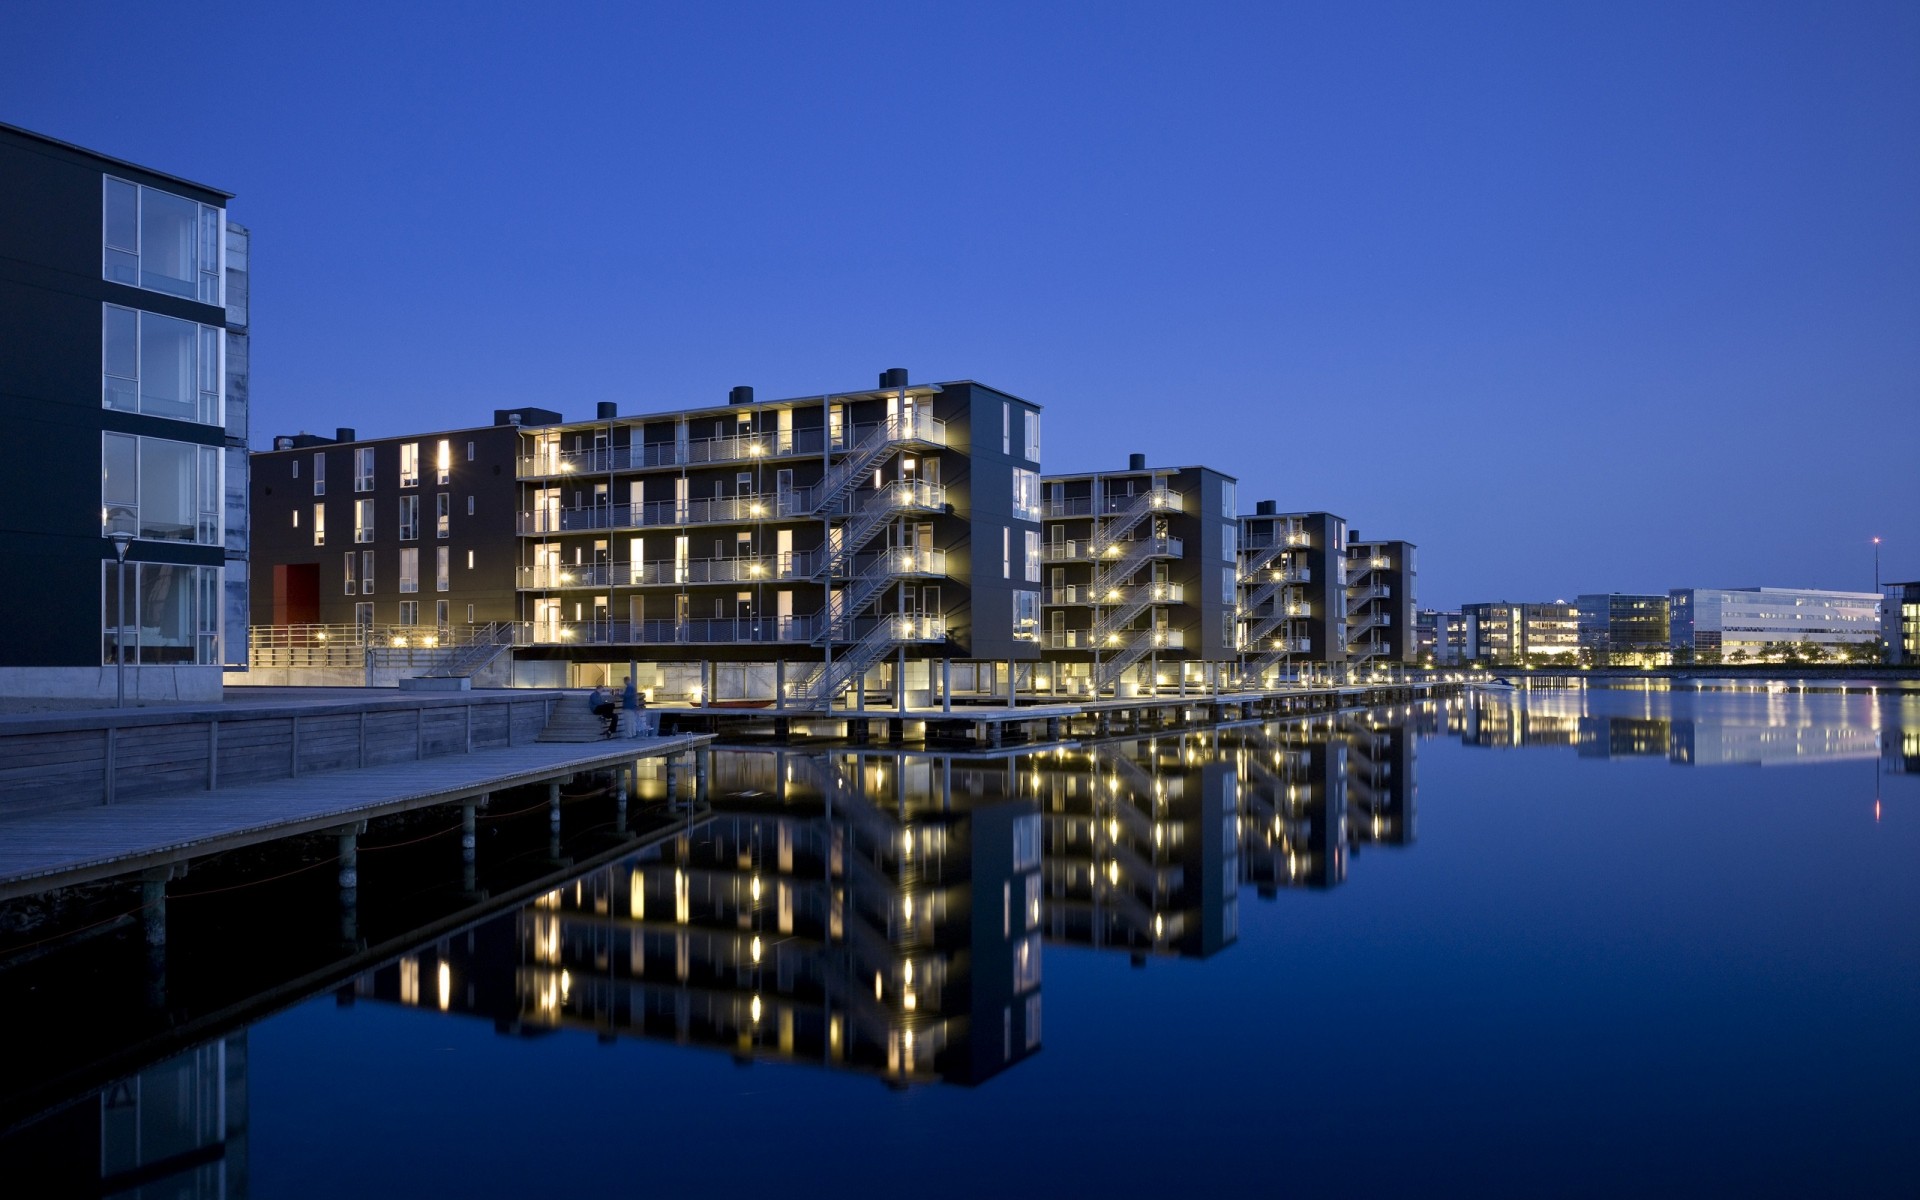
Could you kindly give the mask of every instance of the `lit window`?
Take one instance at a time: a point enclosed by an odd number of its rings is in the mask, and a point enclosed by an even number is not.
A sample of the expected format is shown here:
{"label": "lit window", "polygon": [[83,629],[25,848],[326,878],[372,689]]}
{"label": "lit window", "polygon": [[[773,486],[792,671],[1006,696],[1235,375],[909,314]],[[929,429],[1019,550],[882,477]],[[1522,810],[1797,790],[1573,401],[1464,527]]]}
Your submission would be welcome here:
{"label": "lit window", "polygon": [[1002,551],[1003,567],[1003,578],[1011,579],[1010,527],[1003,527]]}
{"label": "lit window", "polygon": [[1039,584],[1042,580],[1042,540],[1040,532],[1036,530],[1024,532],[1025,547],[1024,545],[1025,578],[1027,582]]}
{"label": "lit window", "polygon": [[325,546],[325,504],[316,503],[313,507],[313,533],[315,546]]}
{"label": "lit window", "polygon": [[446,439],[442,439],[437,442],[436,453],[436,471],[438,484],[445,485],[450,481],[451,467],[451,442]]}
{"label": "lit window", "polygon": [[375,502],[372,498],[355,501],[355,532],[354,539],[356,543],[372,543],[375,539]]}
{"label": "lit window", "polygon": [[419,443],[402,443],[399,448],[400,455],[399,486],[403,488],[419,486]]}
{"label": "lit window", "polygon": [[468,570],[473,570],[475,563],[475,555],[473,550],[468,550],[466,556],[466,566]]}

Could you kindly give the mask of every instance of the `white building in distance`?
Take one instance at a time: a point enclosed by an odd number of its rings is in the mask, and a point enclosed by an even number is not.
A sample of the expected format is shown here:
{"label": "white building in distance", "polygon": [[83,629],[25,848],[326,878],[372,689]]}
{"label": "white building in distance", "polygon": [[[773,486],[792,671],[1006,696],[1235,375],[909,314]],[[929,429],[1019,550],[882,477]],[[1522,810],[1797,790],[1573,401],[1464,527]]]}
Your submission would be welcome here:
{"label": "white building in distance", "polygon": [[1735,589],[1674,589],[1670,591],[1670,635],[1676,662],[1708,664],[1781,661],[1791,655],[1805,659],[1877,660],[1880,632],[1879,597],[1876,593],[1759,587]]}

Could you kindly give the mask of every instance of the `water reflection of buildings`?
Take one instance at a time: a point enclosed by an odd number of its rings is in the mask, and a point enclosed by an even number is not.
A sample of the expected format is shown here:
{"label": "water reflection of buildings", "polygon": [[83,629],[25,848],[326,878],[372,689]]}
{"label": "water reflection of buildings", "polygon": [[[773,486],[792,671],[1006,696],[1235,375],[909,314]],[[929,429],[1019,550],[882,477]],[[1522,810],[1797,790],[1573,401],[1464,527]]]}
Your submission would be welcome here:
{"label": "water reflection of buildings", "polygon": [[1703,705],[1688,693],[1575,689],[1478,695],[1468,702],[1446,708],[1446,731],[1470,746],[1574,746],[1582,757],[1605,759],[1661,756],[1674,764],[1700,766],[1802,764],[1883,759],[1896,771],[1903,758],[1895,748],[1909,741],[1901,717],[1913,703],[1910,698],[1884,706],[1878,696],[1780,692],[1715,697]]}
{"label": "water reflection of buildings", "polygon": [[1138,964],[1158,955],[1208,957],[1237,940],[1239,887],[1328,889],[1345,881],[1350,856],[1363,844],[1404,845],[1413,841],[1414,737],[1396,718],[1346,716],[988,757],[881,751],[726,751],[712,757],[713,813],[675,839],[590,873],[525,907],[357,978],[354,995],[491,1018],[502,1032],[526,1035],[564,1028],[722,1049],[745,1061],[789,1061],[862,1071],[896,1084],[984,1081],[1039,1049],[1041,940],[1127,954]]}
{"label": "water reflection of buildings", "polygon": [[[975,769],[939,757],[738,753],[714,756],[715,814],[672,842],[591,873],[468,937],[361,977],[358,994],[492,1016],[503,1032],[579,1028],[607,1037],[637,1035],[727,1050],[745,1060],[799,1061],[869,1072],[893,1082],[981,1082],[1038,1049],[1040,1034],[1041,822],[1006,762]],[[465,989],[457,982],[477,975],[491,983]]]}
{"label": "water reflection of buildings", "polygon": [[248,1192],[247,1037],[241,1031],[151,1065],[0,1140],[0,1159],[8,1163],[9,1179],[20,1195],[166,1197],[170,1200],[237,1200]]}

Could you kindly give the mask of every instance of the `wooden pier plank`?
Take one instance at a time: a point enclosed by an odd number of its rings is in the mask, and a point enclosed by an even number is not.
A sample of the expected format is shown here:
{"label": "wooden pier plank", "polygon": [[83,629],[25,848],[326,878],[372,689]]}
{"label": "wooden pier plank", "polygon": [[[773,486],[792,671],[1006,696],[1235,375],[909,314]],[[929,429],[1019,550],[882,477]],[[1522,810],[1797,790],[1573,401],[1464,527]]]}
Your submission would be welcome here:
{"label": "wooden pier plank", "polygon": [[712,740],[699,734],[584,744],[537,743],[276,780],[198,793],[144,798],[107,806],[57,811],[0,821],[0,898],[31,894],[370,818],[458,801],[470,796],[628,762],[684,752]]}

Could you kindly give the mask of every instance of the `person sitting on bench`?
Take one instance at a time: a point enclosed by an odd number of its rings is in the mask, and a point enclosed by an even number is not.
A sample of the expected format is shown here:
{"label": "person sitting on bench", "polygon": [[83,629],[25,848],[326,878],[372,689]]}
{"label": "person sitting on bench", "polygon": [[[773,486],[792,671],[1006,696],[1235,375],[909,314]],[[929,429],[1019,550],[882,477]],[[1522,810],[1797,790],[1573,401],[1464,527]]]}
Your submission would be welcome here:
{"label": "person sitting on bench", "polygon": [[617,710],[610,692],[604,685],[597,685],[590,694],[589,703],[591,711],[605,722],[605,737],[612,738],[616,728]]}

